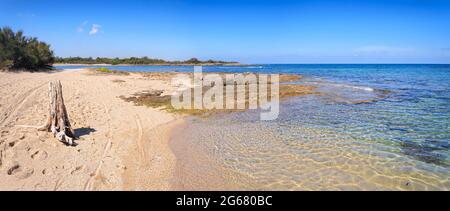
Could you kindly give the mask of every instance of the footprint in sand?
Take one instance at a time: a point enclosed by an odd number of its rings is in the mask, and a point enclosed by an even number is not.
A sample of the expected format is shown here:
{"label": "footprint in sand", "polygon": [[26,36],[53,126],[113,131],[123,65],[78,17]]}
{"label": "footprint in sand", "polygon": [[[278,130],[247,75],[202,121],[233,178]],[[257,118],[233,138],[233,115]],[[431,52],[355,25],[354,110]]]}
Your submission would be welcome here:
{"label": "footprint in sand", "polygon": [[38,191],[39,190],[44,190],[44,187],[39,183],[38,183],[34,185],[34,190]]}
{"label": "footprint in sand", "polygon": [[20,141],[25,139],[25,134],[20,134],[18,135],[17,135],[14,137],[14,141],[9,142],[8,145],[11,149],[12,148],[17,145]]}
{"label": "footprint in sand", "polygon": [[51,169],[47,169],[45,168],[41,170],[41,174],[44,175],[52,175],[53,174]]}
{"label": "footprint in sand", "polygon": [[76,167],[72,172],[71,170],[71,175],[78,174],[76,173],[84,169],[84,166],[80,166]]}
{"label": "footprint in sand", "polygon": [[45,151],[38,150],[34,152],[31,156],[32,159],[35,160],[42,161],[46,159],[47,159],[48,155],[49,154]]}
{"label": "footprint in sand", "polygon": [[14,165],[10,168],[8,169],[7,174],[11,176],[15,176],[18,179],[24,179],[28,178],[33,175],[34,171],[34,170],[29,168],[23,167],[22,168],[19,164],[15,164],[17,165]]}
{"label": "footprint in sand", "polygon": [[38,140],[42,142],[46,142],[46,140],[50,137],[46,134],[42,134],[38,135]]}
{"label": "footprint in sand", "polygon": [[18,140],[24,140],[26,138],[25,134],[21,133],[21,134],[14,135],[16,136],[14,138]]}
{"label": "footprint in sand", "polygon": [[0,150],[0,169],[2,167],[3,163],[3,150]]}
{"label": "footprint in sand", "polygon": [[11,141],[13,142],[9,142],[8,145],[11,149],[12,148],[15,146],[18,141]]}
{"label": "footprint in sand", "polygon": [[2,131],[1,131],[0,135],[1,137],[5,136],[9,134],[9,131],[4,131],[6,130]]}

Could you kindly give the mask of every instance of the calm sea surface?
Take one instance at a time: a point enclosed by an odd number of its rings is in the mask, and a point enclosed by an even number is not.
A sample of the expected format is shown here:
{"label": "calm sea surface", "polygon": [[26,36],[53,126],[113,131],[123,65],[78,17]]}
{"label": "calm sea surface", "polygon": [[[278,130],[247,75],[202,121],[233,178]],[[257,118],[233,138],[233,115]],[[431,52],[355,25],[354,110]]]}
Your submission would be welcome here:
{"label": "calm sea surface", "polygon": [[[190,125],[185,129],[182,139],[194,145],[203,146],[206,153],[223,165],[224,169],[235,174],[229,178],[244,189],[265,190],[432,190],[450,190],[450,65],[255,65],[243,67],[204,67],[204,72],[249,72],[272,73],[296,73],[306,77],[299,83],[316,86],[321,94],[293,98],[282,102],[279,120],[269,122],[259,121],[259,111],[253,111],[214,116],[207,119],[190,119]],[[192,71],[193,67],[153,66],[115,66],[110,69],[133,71]],[[81,68],[72,66],[59,68]]]}

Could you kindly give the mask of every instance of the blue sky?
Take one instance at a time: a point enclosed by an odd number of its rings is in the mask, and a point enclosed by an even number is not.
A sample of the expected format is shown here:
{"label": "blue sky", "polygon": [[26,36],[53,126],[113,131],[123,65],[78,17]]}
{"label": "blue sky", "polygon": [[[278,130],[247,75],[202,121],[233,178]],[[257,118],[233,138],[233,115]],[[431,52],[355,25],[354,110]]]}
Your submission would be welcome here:
{"label": "blue sky", "polygon": [[51,44],[57,56],[125,57],[136,56],[146,56],[170,60],[187,59],[192,57],[239,61],[246,63],[450,63],[450,0],[364,0],[354,1],[342,0],[338,1],[324,0],[208,0],[101,1],[11,0],[1,0],[0,26],[9,26],[16,30],[23,29],[28,36],[35,36]]}

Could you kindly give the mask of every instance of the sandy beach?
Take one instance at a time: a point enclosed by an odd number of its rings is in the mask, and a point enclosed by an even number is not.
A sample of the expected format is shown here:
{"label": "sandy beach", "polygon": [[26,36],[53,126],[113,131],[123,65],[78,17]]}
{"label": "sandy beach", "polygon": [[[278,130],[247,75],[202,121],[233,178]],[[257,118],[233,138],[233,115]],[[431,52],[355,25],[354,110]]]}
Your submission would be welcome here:
{"label": "sandy beach", "polygon": [[[168,147],[165,137],[168,129],[152,133],[152,129],[177,120],[174,116],[163,111],[146,107],[138,107],[119,98],[139,91],[155,89],[170,91],[168,82],[146,78],[136,75],[123,76],[105,75],[95,75],[86,70],[71,70],[51,73],[0,73],[1,98],[0,103],[0,190],[111,190],[138,189],[165,190],[170,189],[170,181],[175,161],[174,155]],[[63,92],[75,135],[80,136],[76,147],[69,147],[57,141],[50,133],[37,131],[36,127],[45,123],[48,113],[48,81],[60,80],[63,85]],[[149,186],[136,186],[137,182],[150,182]],[[142,174],[146,174],[145,181],[140,180]],[[143,147],[151,141],[150,147]],[[149,163],[144,169],[140,167]]]}
{"label": "sandy beach", "polygon": [[146,201],[152,205],[204,208],[261,208],[295,204],[299,202],[271,192],[298,191],[450,191],[450,21],[450,1],[381,1],[370,0],[346,2],[329,0],[267,1],[152,1],[108,2],[107,6],[101,1],[53,2],[37,1],[8,1],[0,14],[0,191],[160,191],[174,194],[156,194]]}
{"label": "sandy beach", "polygon": [[[435,173],[424,170],[423,163],[394,153],[384,145],[363,142],[335,132],[290,125],[289,130],[284,131],[286,135],[299,134],[297,138],[287,138],[295,142],[283,142],[282,136],[277,127],[269,127],[251,120],[250,112],[219,112],[215,115],[197,116],[197,112],[181,112],[153,107],[167,104],[165,95],[171,94],[177,88],[171,86],[172,73],[101,72],[90,69],[73,69],[46,73],[14,72],[0,72],[0,190],[49,190],[53,191],[80,190],[94,191],[101,190],[199,191],[206,190],[337,190],[440,190],[448,188],[448,175],[445,168],[434,164]],[[38,131],[37,128],[45,123],[49,114],[48,82],[61,80],[68,115],[75,133],[77,146],[67,146],[57,140],[51,133]],[[315,93],[315,88],[310,86],[283,84],[279,94],[293,101],[286,99],[288,104],[317,103],[319,98],[327,95],[309,95]],[[281,81],[289,82],[302,79],[297,75],[280,75]],[[280,118],[292,117],[295,112],[285,110]],[[149,94],[156,90],[163,91],[162,97]],[[323,178],[318,182],[307,178]],[[288,98],[305,95],[309,98]],[[289,154],[293,148],[301,151]],[[383,176],[376,173],[384,171]]]}
{"label": "sandy beach", "polygon": [[[84,69],[74,69],[47,73],[14,72],[0,72],[0,150],[0,190],[219,190],[240,190],[237,185],[227,181],[227,173],[218,167],[195,146],[189,145],[182,141],[175,143],[169,141],[173,137],[184,136],[173,129],[183,127],[185,114],[171,113],[163,109],[137,105],[123,98],[137,93],[155,90],[164,91],[163,95],[172,93],[175,88],[170,85],[171,73],[129,73],[117,72],[107,73]],[[51,133],[38,131],[37,128],[45,123],[49,112],[48,82],[60,80],[63,87],[63,93],[70,120],[75,133],[77,146],[69,147],[55,139]],[[298,89],[287,88],[284,93],[297,95],[311,92],[311,88],[299,86]],[[282,75],[282,81],[298,80],[299,76]],[[203,180],[195,179],[199,174],[203,175]]]}

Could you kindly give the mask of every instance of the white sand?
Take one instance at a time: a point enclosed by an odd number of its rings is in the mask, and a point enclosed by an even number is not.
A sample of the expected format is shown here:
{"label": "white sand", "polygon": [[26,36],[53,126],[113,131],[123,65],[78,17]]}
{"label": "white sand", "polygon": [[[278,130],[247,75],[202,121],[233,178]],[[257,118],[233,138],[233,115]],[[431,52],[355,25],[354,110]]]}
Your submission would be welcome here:
{"label": "white sand", "polygon": [[[122,94],[126,96],[144,90],[154,89],[170,91],[171,87],[167,81],[155,80],[135,75],[126,76],[104,75],[100,76],[91,74],[86,70],[69,70],[55,73],[8,73],[0,72],[0,190],[147,190],[169,190],[175,164],[175,157],[167,143],[167,139],[170,129],[178,120],[172,115],[160,110],[144,107],[138,107],[119,98]],[[48,81],[61,80],[66,105],[73,128],[81,137],[76,147],[69,147],[59,142],[48,133],[38,132],[35,128],[26,126],[38,126],[44,124],[48,114]],[[121,83],[113,82],[116,78],[126,82]],[[156,131],[155,127],[165,125]]]}

